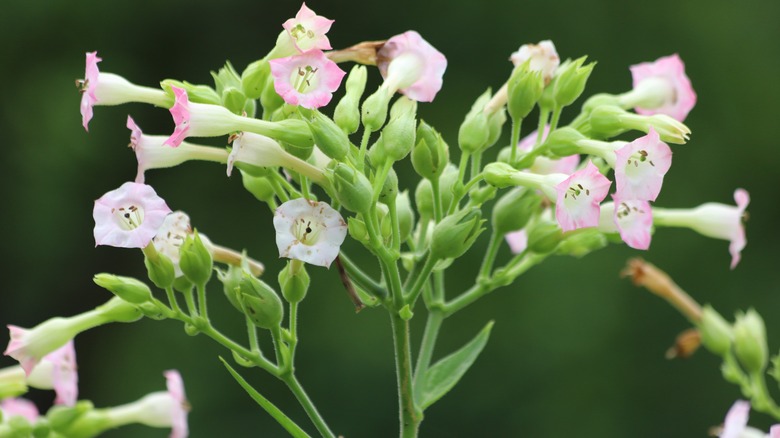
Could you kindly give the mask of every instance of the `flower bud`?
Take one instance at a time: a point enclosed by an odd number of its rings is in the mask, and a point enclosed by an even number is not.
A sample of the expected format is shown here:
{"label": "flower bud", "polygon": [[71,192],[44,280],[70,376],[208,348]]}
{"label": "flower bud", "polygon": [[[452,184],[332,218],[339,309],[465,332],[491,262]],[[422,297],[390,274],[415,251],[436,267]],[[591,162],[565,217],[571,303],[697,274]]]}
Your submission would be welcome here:
{"label": "flower bud", "polygon": [[183,89],[187,92],[189,102],[218,105],[222,106],[222,100],[219,94],[215,90],[208,86],[204,85],[197,85],[184,81],[180,81],[172,79],[167,79],[160,82],[165,92],[172,100],[174,95],[171,87],[175,87]]}
{"label": "flower bud", "polygon": [[376,92],[364,100],[362,107],[362,121],[364,128],[372,132],[378,131],[384,124],[387,117],[388,106],[391,95],[384,88],[380,87]]}
{"label": "flower bud", "polygon": [[530,64],[526,63],[515,68],[508,82],[508,92],[507,109],[513,120],[517,120],[524,119],[531,112],[542,95],[545,86],[541,71],[536,71],[528,69]]}
{"label": "flower bud", "polygon": [[474,205],[481,205],[490,200],[494,198],[497,191],[496,187],[488,185],[484,186],[478,186],[471,189],[469,193],[470,202]]}
{"label": "flower bud", "polygon": [[[415,191],[415,203],[419,212],[421,217],[433,218],[433,194],[430,180],[425,179],[421,179]],[[442,210],[446,212],[449,208],[453,197],[453,187],[459,175],[456,167],[452,165],[448,165],[445,169],[439,181],[440,189],[440,193],[442,204]]]}
{"label": "flower bud", "polygon": [[247,98],[241,90],[235,87],[228,87],[222,92],[221,97],[222,105],[233,113],[241,116],[245,111],[247,102]]}
{"label": "flower bud", "polygon": [[588,79],[592,71],[595,66],[595,62],[582,67],[585,61],[586,55],[574,61],[561,66],[556,75],[556,79],[553,93],[555,102],[558,108],[562,108],[571,105],[583,92]]}
{"label": "flower bud", "polygon": [[580,153],[580,150],[576,142],[587,138],[574,128],[568,127],[562,127],[564,128],[559,128],[550,133],[545,140],[544,145],[554,156],[562,158]]}
{"label": "flower bud", "polygon": [[542,198],[536,191],[526,189],[521,187],[517,187],[509,191],[498,200],[493,208],[492,225],[497,234],[504,234],[524,228],[528,223],[530,219],[539,213],[542,200]]}
{"label": "flower bud", "polygon": [[430,254],[435,259],[440,259],[457,258],[464,254],[471,246],[479,235],[484,229],[482,226],[485,220],[481,218],[481,210],[474,208],[469,210],[465,209],[453,215],[446,217],[434,227],[431,244]]}
{"label": "flower bud", "polygon": [[269,286],[260,280],[245,272],[243,278],[239,286],[240,293],[239,298],[243,311],[255,325],[261,328],[269,330],[279,327],[283,318],[284,312],[283,304],[274,290]]}
{"label": "flower bud", "polygon": [[485,105],[490,101],[491,95],[490,90],[486,90],[474,103],[459,128],[458,139],[459,146],[464,153],[475,153],[485,148],[490,137],[491,129],[488,117],[484,112]]}
{"label": "flower bud", "polygon": [[262,176],[254,176],[247,172],[241,169],[242,181],[243,185],[247,191],[249,191],[254,197],[262,202],[270,203],[268,202],[275,198],[275,191],[266,177]]}
{"label": "flower bud", "polygon": [[392,108],[389,122],[382,131],[383,142],[383,146],[388,159],[394,161],[400,161],[410,153],[415,144],[416,126],[416,110],[417,102],[404,96],[397,99]]}
{"label": "flower bud", "polygon": [[369,237],[365,223],[361,218],[355,217],[354,216],[347,219],[348,225],[348,231],[351,237],[357,241],[365,244],[369,242]]}
{"label": "flower bud", "polygon": [[734,351],[737,358],[745,370],[750,374],[763,372],[768,360],[768,349],[764,322],[760,315],[753,309],[749,309],[745,314],[738,314],[734,326]]}
{"label": "flower bud", "polygon": [[726,355],[731,349],[734,335],[730,324],[716,311],[709,305],[705,305],[702,310],[701,319],[699,323],[699,328],[701,335],[701,341],[704,346],[713,353],[722,357]]}
{"label": "flower bud", "polygon": [[590,115],[591,134],[603,138],[611,138],[629,130],[635,129],[648,133],[651,127],[656,131],[662,141],[677,144],[684,144],[689,138],[690,130],[686,125],[664,114],[658,114],[650,116],[637,115],[626,111],[616,106],[603,105],[595,108]]}
{"label": "flower bud", "polygon": [[169,287],[173,284],[175,277],[175,269],[172,261],[166,256],[156,251],[151,245],[144,249],[145,258],[144,262],[147,269],[149,279],[160,289],[165,289]]}
{"label": "flower bud", "polygon": [[223,291],[227,299],[233,307],[234,307],[240,312],[244,312],[239,298],[241,293],[240,288],[241,283],[247,270],[242,267],[229,264],[227,270],[216,269],[218,279],[223,285]]}
{"label": "flower bud", "polygon": [[135,304],[139,304],[151,301],[152,295],[150,288],[142,282],[136,279],[128,277],[124,277],[105,273],[101,273],[94,276],[93,280],[97,285],[106,289],[125,301]]}
{"label": "flower bud", "polygon": [[360,65],[355,65],[350,72],[347,78],[345,86],[346,92],[345,96],[339,101],[334,111],[333,119],[338,126],[347,134],[351,134],[357,131],[360,121],[359,101],[364,92],[367,78],[367,67]]}
{"label": "flower bud", "polygon": [[399,225],[401,243],[402,242],[406,241],[410,236],[414,227],[415,218],[413,209],[412,208],[408,190],[405,190],[396,197],[396,207]]}
{"label": "flower bud", "polygon": [[543,221],[534,225],[528,232],[528,250],[538,254],[548,254],[555,250],[563,238],[562,231],[556,223]]}
{"label": "flower bud", "polygon": [[567,255],[580,258],[588,254],[593,251],[603,248],[608,245],[608,240],[606,236],[596,228],[590,228],[588,229],[581,229],[576,232],[564,236],[564,238],[556,248],[556,254],[561,255]]}
{"label": "flower bud", "polygon": [[211,277],[213,265],[212,255],[200,237],[196,229],[193,234],[187,236],[180,250],[180,267],[187,279],[197,285],[205,285]]}
{"label": "flower bud", "polygon": [[112,297],[109,301],[95,309],[101,316],[105,322],[121,322],[125,323],[130,322],[134,322],[138,320],[142,317],[141,313],[133,304],[129,303],[118,297]]}
{"label": "flower bud", "polygon": [[350,149],[350,141],[345,132],[332,120],[318,111],[314,109],[306,120],[313,136],[316,144],[321,151],[326,155],[331,158],[342,162]]}
{"label": "flower bud", "polygon": [[503,126],[507,120],[506,111],[503,107],[488,116],[488,122],[489,132],[486,144],[482,150],[486,149],[495,144],[499,139],[503,130]]}
{"label": "flower bud", "polygon": [[264,113],[275,116],[281,112],[285,107],[285,102],[282,96],[277,93],[274,86],[274,78],[270,73],[266,78],[265,85],[260,96],[260,102]]}
{"label": "flower bud", "polygon": [[444,170],[449,161],[449,152],[448,147],[438,132],[421,120],[418,126],[416,136],[417,142],[416,146],[412,149],[411,159],[413,167],[418,174],[424,178],[431,179],[438,178]]}
{"label": "flower bud", "polygon": [[485,181],[492,186],[499,188],[514,186],[515,184],[512,177],[517,171],[517,170],[507,163],[499,162],[493,162],[486,165],[483,171]]}
{"label": "flower bud", "polygon": [[[278,279],[282,294],[286,301],[293,303],[299,303],[305,298],[310,282],[310,278],[303,263],[293,261],[288,261],[287,265],[279,272]],[[292,263],[299,263],[300,266],[293,270]]]}
{"label": "flower bud", "polygon": [[241,90],[242,84],[242,79],[229,61],[217,72],[211,72],[211,75],[214,80],[217,94],[222,94],[227,88],[232,87]]}
{"label": "flower bud", "polygon": [[384,181],[382,189],[380,192],[378,200],[381,203],[389,206],[391,202],[395,203],[398,193],[398,178],[397,174],[393,168],[390,168],[386,177]]}
{"label": "flower bud", "polygon": [[338,163],[335,168],[332,174],[331,179],[335,191],[335,195],[339,202],[347,209],[353,212],[360,213],[367,212],[373,203],[373,194],[371,184],[363,173],[356,170],[350,166],[344,163]]}
{"label": "flower bud", "polygon": [[268,136],[285,143],[282,144],[296,147],[292,150],[288,149],[288,151],[299,158],[306,160],[311,154],[314,144],[314,138],[306,122],[298,119],[287,119],[274,122],[274,126],[272,130],[268,132]]}
{"label": "flower bud", "polygon": [[588,114],[595,108],[603,105],[614,106],[619,106],[619,98],[614,95],[606,93],[600,93],[594,95],[590,97],[583,103],[582,108],[582,113]]}
{"label": "flower bud", "polygon": [[[74,406],[56,405],[51,408],[47,413],[46,417],[50,426],[52,431],[62,436],[93,436],[104,431],[100,424],[104,424],[108,419],[97,410],[95,410],[92,402],[85,400],[77,402]],[[73,435],[75,426],[79,432],[85,433],[82,435]],[[92,433],[86,433],[90,431],[91,429]]]}
{"label": "flower bud", "polygon": [[262,59],[248,65],[241,75],[241,87],[245,95],[251,99],[258,99],[261,95],[267,83],[267,79],[270,75],[270,67],[267,61]]}

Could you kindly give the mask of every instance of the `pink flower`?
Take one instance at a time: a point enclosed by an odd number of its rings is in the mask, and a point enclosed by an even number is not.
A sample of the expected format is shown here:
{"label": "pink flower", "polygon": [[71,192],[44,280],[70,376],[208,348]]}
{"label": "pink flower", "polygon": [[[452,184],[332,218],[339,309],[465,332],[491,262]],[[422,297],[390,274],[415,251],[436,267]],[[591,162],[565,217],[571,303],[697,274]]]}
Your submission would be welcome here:
{"label": "pink flower", "polygon": [[616,151],[615,178],[617,188],[616,196],[622,199],[633,199],[655,201],[661,189],[664,177],[671,165],[672,152],[669,146],[660,140],[659,136],[654,129],[650,128],[648,134],[629,143]]}
{"label": "pink flower", "polygon": [[163,144],[173,147],[177,147],[188,137],[199,137],[220,136],[236,130],[237,117],[223,106],[190,102],[187,91],[179,87],[171,86],[175,99],[173,106],[169,110],[176,126],[172,135]]}
{"label": "pink flower", "polygon": [[303,53],[312,49],[329,50],[332,48],[326,35],[334,21],[318,15],[303,3],[295,17],[287,20],[283,25],[286,32],[298,52]]}
{"label": "pink flower", "polygon": [[30,386],[42,389],[54,389],[56,394],[55,404],[61,404],[69,406],[75,405],[78,397],[78,375],[76,361],[76,356],[72,338],[62,347],[43,357],[41,361],[33,368],[28,377],[28,383]]}
{"label": "pink flower", "polygon": [[431,102],[441,88],[443,83],[442,78],[447,66],[447,61],[444,55],[428,43],[416,31],[408,31],[402,34],[391,37],[377,53],[377,65],[385,82],[383,86],[388,88],[392,92],[399,91],[411,99],[421,102]]}
{"label": "pink flower", "polygon": [[88,131],[88,124],[93,116],[93,107],[97,101],[97,97],[95,93],[97,86],[99,71],[97,63],[103,60],[97,56],[97,51],[86,53],[86,61],[85,78],[82,84],[82,97],[80,107],[80,112],[82,116],[82,124],[86,131]]}
{"label": "pink flower", "polygon": [[640,250],[647,250],[651,242],[651,231],[653,223],[652,212],[650,204],[646,201],[642,200],[629,200],[613,195],[614,202],[609,209],[607,205],[602,206],[602,212],[606,210],[612,210],[611,217],[607,220],[611,220],[619,233],[622,239],[629,247]]}
{"label": "pink flower", "polygon": [[30,376],[33,370],[43,358],[66,345],[79,332],[73,330],[72,325],[64,318],[52,318],[31,329],[26,329],[13,325],[8,325],[10,336],[9,344],[3,354],[17,360],[27,376]]}
{"label": "pink flower", "polygon": [[695,104],[697,97],[685,72],[684,65],[678,54],[660,58],[654,62],[637,64],[630,67],[633,79],[633,85],[634,89],[631,93],[636,103],[635,111],[642,115],[665,114],[682,122]]}
{"label": "pink flower", "polygon": [[[533,164],[528,170],[533,173],[541,175],[556,173],[561,173],[569,175],[575,171],[580,162],[580,158],[577,154],[559,159],[551,159],[546,157],[540,156],[536,158]],[[517,149],[526,153],[531,151],[536,142],[538,131],[536,130],[519,141]],[[543,142],[549,133],[549,124],[545,126],[542,138]]]}
{"label": "pink flower", "polygon": [[213,147],[201,146],[183,142],[176,149],[163,145],[169,137],[163,136],[154,136],[144,135],[141,129],[137,126],[132,118],[128,115],[127,128],[131,131],[129,147],[135,152],[138,164],[138,168],[135,183],[144,183],[146,170],[152,169],[173,167],[186,161],[195,159],[225,163],[228,156],[226,149]]}
{"label": "pink flower", "polygon": [[172,431],[170,437],[173,438],[184,438],[188,436],[188,431],[187,414],[189,410],[189,404],[186,398],[183,381],[179,372],[175,370],[169,370],[164,372],[168,394],[174,401],[170,414]]}
{"label": "pink flower", "polygon": [[142,248],[148,245],[162,225],[166,217],[171,211],[163,199],[159,197],[151,186],[130,182],[126,182],[118,189],[108,192],[96,201],[93,211],[93,215],[95,222],[94,234],[96,245],[106,245],[129,248]]}
{"label": "pink flower", "polygon": [[30,423],[35,423],[40,415],[36,405],[32,402],[23,398],[8,398],[0,401],[0,411],[2,411],[4,421],[7,422],[7,419],[16,416],[20,416],[26,419]]}
{"label": "pink flower", "polygon": [[719,436],[721,438],[739,438],[742,433],[746,428],[750,409],[750,403],[743,400],[738,400],[732,405],[727,414],[724,423],[723,429]]}
{"label": "pink flower", "polygon": [[281,257],[299,260],[307,263],[328,268],[339,253],[340,247],[346,237],[347,225],[340,214],[325,202],[316,202],[302,198],[298,198],[284,203],[276,209],[274,216],[273,223],[276,233],[276,243]]}
{"label": "pink flower", "polygon": [[527,248],[528,238],[526,231],[523,229],[516,231],[510,232],[505,235],[505,238],[510,248],[510,251],[514,254],[520,254]]}
{"label": "pink flower", "polygon": [[544,40],[535,45],[533,44],[526,44],[522,46],[509,57],[515,67],[519,66],[530,60],[528,68],[532,71],[540,71],[546,85],[552,80],[556,70],[560,64],[560,59],[553,43],[549,40]]}
{"label": "pink flower", "polygon": [[556,210],[556,218],[563,231],[569,231],[580,228],[597,226],[599,222],[599,205],[608,193],[611,182],[599,172],[595,165],[589,161],[585,168],[574,173],[555,187],[557,193]]}
{"label": "pink flower", "polygon": [[321,50],[314,49],[302,54],[284,58],[270,60],[269,62],[274,81],[274,87],[277,93],[290,105],[299,105],[305,108],[314,109],[327,105],[330,101],[333,93],[338,89],[345,74],[335,63],[327,58]]}

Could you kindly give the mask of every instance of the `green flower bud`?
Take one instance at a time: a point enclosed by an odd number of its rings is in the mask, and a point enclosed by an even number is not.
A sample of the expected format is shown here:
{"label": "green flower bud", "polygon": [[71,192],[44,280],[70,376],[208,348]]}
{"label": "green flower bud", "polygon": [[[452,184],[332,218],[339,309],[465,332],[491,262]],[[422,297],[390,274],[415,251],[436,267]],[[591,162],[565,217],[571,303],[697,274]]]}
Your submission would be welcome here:
{"label": "green flower bud", "polygon": [[95,436],[104,431],[110,426],[110,419],[99,410],[95,410],[92,402],[85,400],[77,401],[76,406],[55,405],[48,411],[46,417],[50,426],[52,431],[64,437],[90,437]]}
{"label": "green flower bud", "polygon": [[141,312],[133,304],[129,303],[118,297],[112,297],[109,301],[95,309],[103,317],[106,322],[121,322],[125,323],[138,321],[142,316]]}
{"label": "green flower bud", "polygon": [[556,248],[556,254],[561,255],[567,255],[580,258],[588,254],[593,251],[606,247],[608,243],[607,237],[596,228],[586,228],[567,234]]}
{"label": "green flower bud", "polygon": [[472,106],[469,112],[465,117],[459,129],[458,138],[459,147],[465,153],[475,153],[486,148],[491,135],[491,129],[488,117],[484,112],[484,108],[491,98],[491,93],[489,89],[479,97]]}
{"label": "green flower bud", "polygon": [[453,215],[446,217],[434,227],[431,244],[430,253],[434,259],[440,259],[457,258],[464,254],[471,246],[479,235],[484,229],[482,226],[485,220],[481,218],[481,210],[474,208],[469,210],[465,209]]}
{"label": "green flower bud", "polygon": [[161,86],[167,95],[172,99],[171,102],[173,102],[173,92],[171,88],[173,86],[184,89],[187,93],[190,102],[211,104],[218,105],[222,105],[222,100],[220,96],[215,90],[208,86],[204,85],[197,85],[184,81],[180,81],[172,79],[167,79],[162,81],[161,82]]}
{"label": "green flower bud", "polygon": [[269,74],[266,78],[265,85],[260,96],[260,102],[264,112],[264,114],[270,114],[275,115],[281,113],[279,112],[285,108],[285,100],[275,91],[273,77]]}
{"label": "green flower bud", "polygon": [[373,203],[373,194],[371,184],[363,173],[356,170],[350,166],[344,163],[338,163],[331,175],[331,181],[335,190],[335,195],[339,202],[348,210],[358,213],[362,213],[367,212]]}
{"label": "green flower bud", "polygon": [[193,289],[194,285],[183,275],[178,277],[174,281],[172,286],[175,290],[183,293],[187,293]]}
{"label": "green flower bud", "polygon": [[604,105],[596,108],[591,112],[589,121],[592,135],[601,138],[610,138],[632,129],[642,131],[646,133],[652,128],[657,132],[662,141],[677,144],[684,144],[689,139],[690,129],[682,123],[664,114],[656,114],[649,117],[628,112],[618,107]]}
{"label": "green flower bud", "polygon": [[508,82],[508,92],[507,109],[513,120],[520,120],[525,118],[533,109],[541,97],[545,86],[541,71],[529,70],[529,61],[515,68]]}
{"label": "green flower bud", "polygon": [[495,197],[498,188],[488,185],[486,186],[478,186],[471,189],[469,193],[470,201],[475,205],[481,205]]}
{"label": "green flower bud", "polygon": [[[305,298],[310,282],[310,278],[303,263],[296,261],[288,261],[287,265],[279,272],[278,280],[284,299],[291,303],[299,303]],[[297,269],[292,268],[293,263],[299,263]]]}
{"label": "green flower bud", "polygon": [[[433,194],[430,180],[425,179],[421,179],[415,191],[415,203],[419,212],[421,217],[433,218]],[[453,196],[453,188],[459,175],[458,169],[453,165],[448,165],[445,169],[439,181],[440,187],[440,194],[442,202],[442,210],[447,212],[452,202]]]}
{"label": "green flower bud", "polygon": [[221,94],[222,105],[235,114],[242,115],[246,105],[247,99],[243,92],[239,89],[234,87],[227,87]]}
{"label": "green flower bud", "polygon": [[591,134],[599,138],[612,138],[630,129],[622,119],[628,113],[617,106],[612,106],[602,105],[593,109],[590,114],[590,118]]}
{"label": "green flower bud", "polygon": [[731,349],[734,334],[730,324],[716,311],[709,305],[705,305],[702,310],[701,319],[698,326],[701,336],[701,341],[702,345],[715,354],[722,357],[726,355]]}
{"label": "green flower bud", "polygon": [[135,304],[139,304],[151,301],[152,295],[150,288],[142,282],[136,279],[128,277],[124,277],[105,273],[101,273],[94,276],[93,281],[98,285],[106,289],[125,301]]}
{"label": "green flower bud", "polygon": [[333,119],[338,126],[347,134],[352,134],[358,130],[360,119],[359,101],[365,89],[367,77],[367,67],[360,65],[355,65],[350,72],[347,78],[345,86],[346,92],[345,96],[339,101],[334,111]]}
{"label": "green flower bud", "polygon": [[500,198],[496,203],[493,209],[492,220],[492,226],[497,234],[504,234],[524,228],[528,223],[531,218],[539,214],[541,208],[542,198],[535,190],[529,190],[521,187],[517,187],[509,191]]}
{"label": "green flower bud", "polygon": [[254,176],[243,170],[241,170],[242,180],[243,185],[247,191],[248,191],[258,200],[268,203],[274,199],[275,195],[275,191],[266,177],[260,177]]}
{"label": "green flower bud", "polygon": [[287,119],[274,122],[274,127],[266,135],[282,142],[286,150],[299,158],[306,160],[311,154],[314,144],[314,138],[306,122],[298,119]]}
{"label": "green flower bud", "polygon": [[184,275],[192,282],[197,285],[205,285],[212,276],[213,260],[210,252],[201,239],[196,229],[193,234],[188,236],[185,240],[180,249],[180,267]]}
{"label": "green flower bud", "polygon": [[331,158],[342,162],[350,149],[350,141],[345,132],[332,120],[318,111],[315,110],[310,112],[310,117],[306,120],[316,143],[320,150],[326,155]]}
{"label": "green flower bud", "polygon": [[738,314],[734,327],[734,351],[737,358],[745,370],[750,374],[763,372],[767,364],[769,354],[766,337],[766,331],[764,322],[760,315],[753,309],[749,309],[745,314]]}
{"label": "green flower bud", "polygon": [[282,302],[274,290],[269,286],[260,280],[245,272],[243,278],[239,286],[240,293],[239,298],[243,311],[256,326],[265,329],[270,330],[280,326],[284,315],[284,310]]}
{"label": "green flower bud", "polygon": [[260,97],[266,85],[268,77],[270,76],[270,67],[267,61],[262,59],[248,65],[241,75],[241,87],[245,95],[251,99],[256,99]]}
{"label": "green flower bud", "polygon": [[528,232],[528,242],[527,249],[538,254],[547,254],[554,251],[563,238],[562,232],[556,223],[543,221],[532,226]]}
{"label": "green flower bud", "polygon": [[583,104],[582,108],[582,112],[588,114],[595,108],[603,105],[612,106],[619,106],[619,98],[614,95],[606,93],[600,93],[592,96],[587,99]]}
{"label": "green flower bud", "polygon": [[390,169],[384,181],[382,189],[380,193],[378,201],[386,205],[392,202],[395,202],[398,194],[398,179],[397,174],[393,168]]}
{"label": "green flower bud", "polygon": [[416,102],[402,95],[394,104],[391,110],[391,116],[389,121],[382,131],[383,145],[388,159],[394,161],[400,161],[410,153],[415,144],[416,128]]}
{"label": "green flower bud", "polygon": [[145,258],[144,262],[147,269],[149,279],[160,289],[165,289],[169,287],[173,284],[175,277],[175,272],[173,262],[166,256],[156,251],[151,244],[144,249]]}
{"label": "green flower bud", "polygon": [[414,227],[415,218],[413,209],[412,208],[408,190],[405,190],[396,197],[396,207],[399,225],[401,241],[404,242],[410,237]]}
{"label": "green flower bud", "polygon": [[416,135],[417,143],[412,151],[411,158],[412,164],[416,172],[424,178],[431,179],[438,178],[444,170],[449,162],[449,152],[447,144],[444,142],[440,134],[427,124],[421,120],[418,126]]}
{"label": "green flower bud", "polygon": [[156,320],[162,320],[166,319],[166,313],[170,313],[170,309],[166,311],[165,305],[156,300],[142,303],[137,306],[138,310],[145,316],[151,319]]}
{"label": "green flower bud", "polygon": [[494,162],[487,164],[483,170],[484,180],[493,187],[502,188],[513,186],[515,185],[512,176],[518,171],[507,163],[499,162]]}
{"label": "green flower bud", "polygon": [[351,237],[357,241],[365,244],[369,242],[369,237],[365,223],[361,218],[355,217],[350,217],[347,219],[348,227],[348,231]]}
{"label": "green flower bud", "polygon": [[240,286],[245,274],[248,273],[243,267],[233,265],[229,265],[226,271],[218,269],[216,270],[218,279],[223,285],[223,291],[230,304],[240,312],[244,312],[240,300]]}
{"label": "green flower bud", "polygon": [[380,87],[376,92],[364,100],[362,108],[362,122],[365,129],[367,129],[371,132],[376,132],[384,125],[387,115],[388,107],[391,96],[384,88]]}
{"label": "green flower bud", "polygon": [[33,427],[25,417],[21,415],[15,415],[0,423],[0,437],[7,438],[28,438],[32,437]]}
{"label": "green flower bud", "polygon": [[562,69],[559,69],[556,75],[556,80],[553,89],[555,102],[558,108],[561,108],[572,104],[583,92],[588,79],[592,71],[595,66],[595,62],[582,67],[587,57],[583,56],[570,63],[565,64]]}
{"label": "green flower bud", "polygon": [[503,131],[503,127],[507,119],[505,107],[503,107],[488,116],[488,121],[489,133],[486,145],[483,149],[486,149],[494,145],[499,139]]}
{"label": "green flower bud", "polygon": [[374,168],[378,168],[382,167],[388,158],[384,146],[383,135],[380,134],[380,137],[369,147],[368,152],[368,159],[371,164]]}
{"label": "green flower bud", "polygon": [[[233,88],[241,91],[242,87],[242,79],[228,60],[223,67],[217,72],[212,71],[211,75],[214,80],[217,94],[224,95],[225,90],[229,88]],[[243,91],[241,94],[244,95]]]}
{"label": "green flower bud", "polygon": [[547,136],[544,143],[544,147],[552,154],[557,157],[566,157],[580,153],[580,149],[577,144],[577,142],[587,138],[575,129],[570,127],[557,128]]}

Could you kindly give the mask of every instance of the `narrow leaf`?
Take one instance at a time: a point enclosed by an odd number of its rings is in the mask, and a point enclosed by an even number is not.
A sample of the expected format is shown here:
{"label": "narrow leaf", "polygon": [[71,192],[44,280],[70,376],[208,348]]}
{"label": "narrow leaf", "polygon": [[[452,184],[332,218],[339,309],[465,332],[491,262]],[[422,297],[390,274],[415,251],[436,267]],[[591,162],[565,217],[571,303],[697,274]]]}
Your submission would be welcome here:
{"label": "narrow leaf", "polygon": [[264,397],[256,390],[221,357],[219,357],[227,369],[234,378],[245,391],[267,412],[286,430],[295,438],[310,438],[310,436],[272,403]]}
{"label": "narrow leaf", "polygon": [[426,372],[418,402],[423,410],[430,406],[452,389],[467,371],[482,351],[487,342],[493,325],[493,320],[483,328],[477,336],[459,350],[440,360]]}

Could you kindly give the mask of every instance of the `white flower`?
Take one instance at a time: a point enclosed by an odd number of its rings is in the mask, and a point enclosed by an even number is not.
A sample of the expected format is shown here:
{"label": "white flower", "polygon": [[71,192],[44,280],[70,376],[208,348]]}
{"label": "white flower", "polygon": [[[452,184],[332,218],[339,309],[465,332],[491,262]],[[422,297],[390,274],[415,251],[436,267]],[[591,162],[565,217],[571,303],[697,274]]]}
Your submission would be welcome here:
{"label": "white flower", "polygon": [[343,242],[347,233],[347,224],[338,212],[326,203],[313,201],[302,198],[298,198],[284,203],[276,209],[273,222],[276,230],[276,242],[281,257],[289,258],[324,267],[328,267],[338,255],[340,246]]}

